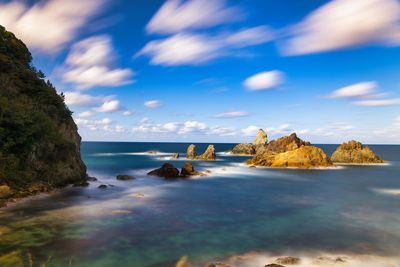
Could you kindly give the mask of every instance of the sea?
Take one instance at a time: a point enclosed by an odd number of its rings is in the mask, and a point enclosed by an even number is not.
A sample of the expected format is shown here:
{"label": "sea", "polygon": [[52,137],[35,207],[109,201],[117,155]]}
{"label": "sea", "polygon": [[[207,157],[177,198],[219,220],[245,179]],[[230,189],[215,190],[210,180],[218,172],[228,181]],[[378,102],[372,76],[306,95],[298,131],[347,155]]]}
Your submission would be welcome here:
{"label": "sea", "polygon": [[[250,157],[230,155],[227,151],[235,144],[214,144],[217,152],[217,161],[191,161],[197,171],[206,172],[207,176],[169,181],[159,177],[147,176],[148,172],[168,162],[180,169],[186,161],[185,156],[188,143],[83,142],[81,149],[83,159],[87,166],[89,175],[98,178],[87,187],[71,187],[48,194],[44,194],[18,202],[0,210],[0,266],[54,266],[113,267],[126,266],[151,267],[184,266],[181,262],[190,262],[191,266],[207,266],[207,263],[229,261],[242,255],[242,262],[235,265],[234,259],[230,266],[263,267],[272,258],[279,255],[303,257],[306,262],[313,258],[341,257],[356,266],[400,266],[400,145],[373,145],[369,146],[387,163],[383,165],[355,166],[339,166],[335,168],[302,170],[290,169],[250,168],[243,163]],[[120,174],[133,175],[136,179],[128,181],[120,181],[115,178]],[[338,145],[317,145],[330,155]],[[204,151],[208,144],[196,144],[198,153]],[[176,160],[170,158],[175,153],[180,153],[180,158]],[[102,184],[107,185],[106,189],[97,188]],[[352,262],[352,257],[357,258],[359,263]]]}

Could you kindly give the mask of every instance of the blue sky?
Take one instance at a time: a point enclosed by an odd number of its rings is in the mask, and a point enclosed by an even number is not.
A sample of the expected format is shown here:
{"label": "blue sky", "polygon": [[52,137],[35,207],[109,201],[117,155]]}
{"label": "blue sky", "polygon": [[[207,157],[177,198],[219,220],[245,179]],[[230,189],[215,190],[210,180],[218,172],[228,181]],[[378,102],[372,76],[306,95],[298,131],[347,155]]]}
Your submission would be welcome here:
{"label": "blue sky", "polygon": [[122,141],[242,142],[251,140],[259,128],[264,128],[272,139],[296,131],[302,138],[315,143],[337,143],[355,138],[366,143],[400,143],[400,3],[396,0],[334,0],[330,1],[288,0],[241,0],[234,1],[212,0],[154,0],[150,1],[94,0],[0,1],[0,23],[26,43],[34,55],[34,65],[43,70],[59,91],[63,92],[84,140]]}

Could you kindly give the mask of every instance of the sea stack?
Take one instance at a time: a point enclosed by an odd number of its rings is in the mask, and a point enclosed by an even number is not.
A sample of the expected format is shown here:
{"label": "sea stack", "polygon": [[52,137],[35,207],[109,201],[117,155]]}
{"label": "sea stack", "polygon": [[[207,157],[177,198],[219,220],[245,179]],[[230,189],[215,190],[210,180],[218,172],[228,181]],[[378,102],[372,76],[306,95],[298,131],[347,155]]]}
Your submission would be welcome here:
{"label": "sea stack", "polygon": [[197,157],[197,159],[202,160],[216,160],[216,156],[215,149],[214,145],[209,145],[206,150],[203,154]]}
{"label": "sea stack", "polygon": [[331,158],[334,163],[351,164],[378,164],[385,162],[378,156],[367,146],[361,145],[363,144],[357,141],[353,140],[339,146],[333,154]]}
{"label": "sea stack", "polygon": [[266,133],[263,129],[259,129],[259,130],[252,144],[257,147],[258,146],[263,146],[268,143],[268,138]]}
{"label": "sea stack", "polygon": [[294,133],[293,134],[271,141],[268,145],[258,149],[256,155],[251,159],[247,161],[247,164],[251,165],[284,168],[282,167],[302,168],[306,168],[329,167],[333,165],[329,158],[322,149],[311,145],[310,143],[302,140]]}
{"label": "sea stack", "polygon": [[263,129],[259,129],[259,130],[253,142],[251,143],[245,143],[239,144],[234,147],[231,152],[232,154],[241,155],[252,155],[256,154],[257,150],[261,148],[267,144],[268,140],[268,139],[267,135]]}
{"label": "sea stack", "polygon": [[197,155],[196,149],[196,145],[192,144],[190,145],[189,146],[187,150],[186,158],[189,159],[196,159]]}

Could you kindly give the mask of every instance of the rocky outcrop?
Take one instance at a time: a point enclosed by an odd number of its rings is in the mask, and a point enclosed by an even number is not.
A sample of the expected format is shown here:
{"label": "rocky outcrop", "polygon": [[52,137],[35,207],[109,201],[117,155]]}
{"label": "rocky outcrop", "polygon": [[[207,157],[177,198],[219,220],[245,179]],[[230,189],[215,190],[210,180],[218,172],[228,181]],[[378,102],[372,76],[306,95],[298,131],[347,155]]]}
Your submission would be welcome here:
{"label": "rocky outcrop", "polygon": [[280,257],[276,259],[276,263],[278,264],[293,265],[297,265],[301,263],[301,259],[297,257],[294,257],[288,256],[286,257]]}
{"label": "rocky outcrop", "polygon": [[31,188],[38,189],[45,191],[71,184],[78,183],[86,179],[86,167],[81,159],[80,150],[81,138],[78,133],[77,127],[72,118],[72,113],[64,103],[64,96],[57,94],[56,90],[50,82],[45,80],[43,72],[36,70],[31,64],[32,57],[26,46],[11,33],[0,27],[0,140],[0,185],[6,185],[14,192],[13,197],[21,197],[31,195]]}
{"label": "rocky outcrop", "polygon": [[180,177],[179,172],[179,170],[169,163],[164,163],[161,168],[153,170],[147,174],[153,176],[163,177],[167,179],[171,179]]}
{"label": "rocky outcrop", "polygon": [[116,178],[117,180],[124,181],[132,180],[137,179],[133,176],[129,175],[117,175]]}
{"label": "rocky outcrop", "polygon": [[193,144],[189,145],[189,146],[187,150],[186,158],[189,159],[195,159],[197,158],[196,145]]}
{"label": "rocky outcrop", "polygon": [[292,134],[272,141],[266,146],[259,149],[254,157],[246,162],[247,164],[252,165],[283,168],[281,167],[305,168],[326,167],[332,166],[332,163],[329,158],[322,149],[313,146],[308,142],[306,142],[297,137],[295,133]]}
{"label": "rocky outcrop", "polygon": [[202,160],[216,160],[216,154],[214,145],[209,145],[203,154],[202,154],[195,159]]}
{"label": "rocky outcrop", "polygon": [[176,160],[180,158],[180,154],[178,153],[174,153],[171,158],[171,159]]}
{"label": "rocky outcrop", "polygon": [[256,154],[257,150],[258,150],[266,145],[268,141],[268,139],[267,135],[264,130],[260,129],[259,130],[254,140],[251,144],[249,143],[244,143],[236,145],[232,150],[231,153],[237,155],[252,155]]}
{"label": "rocky outcrop", "polygon": [[199,155],[197,155],[196,149],[196,145],[192,144],[188,147],[187,151],[186,158],[190,160],[216,160],[216,154],[214,145],[209,145],[203,154]]}
{"label": "rocky outcrop", "polygon": [[183,177],[192,176],[204,176],[206,175],[202,173],[195,170],[192,164],[188,162],[185,162],[184,166],[182,167],[180,175]]}
{"label": "rocky outcrop", "polygon": [[352,140],[339,146],[333,154],[331,158],[334,163],[355,164],[369,164],[384,163],[384,161],[377,156],[368,146],[363,146],[362,143]]}

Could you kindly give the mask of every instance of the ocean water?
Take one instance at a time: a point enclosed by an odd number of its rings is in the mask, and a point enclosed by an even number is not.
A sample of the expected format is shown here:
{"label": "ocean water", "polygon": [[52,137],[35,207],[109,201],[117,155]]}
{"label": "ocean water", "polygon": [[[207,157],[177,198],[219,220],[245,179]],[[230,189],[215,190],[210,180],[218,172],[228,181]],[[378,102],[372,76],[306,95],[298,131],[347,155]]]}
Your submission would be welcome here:
{"label": "ocean water", "polygon": [[[147,176],[147,172],[169,161],[180,169],[185,161],[184,156],[188,144],[178,143],[133,143],[83,142],[82,152],[89,174],[100,179],[85,188],[70,188],[48,195],[33,198],[0,211],[0,263],[11,262],[11,266],[65,266],[138,266],[142,267],[173,266],[183,256],[187,256],[191,262],[201,266],[210,261],[253,252],[280,254],[307,255],[319,252],[337,254],[365,254],[383,257],[397,257],[400,250],[400,146],[370,146],[389,164],[382,166],[349,166],[325,170],[308,170],[249,168],[242,163],[248,158],[227,155],[224,151],[232,148],[234,144],[216,144],[218,160],[214,162],[194,161],[195,169],[201,171],[210,170],[209,176],[175,181],[166,181],[160,178]],[[117,181],[114,177],[119,174],[129,174],[138,178],[131,181]],[[335,150],[335,145],[320,145],[329,155]],[[182,159],[170,160],[170,156],[176,152],[182,153]],[[197,144],[198,152],[203,151],[208,144]],[[105,190],[97,188],[101,184],[111,185]],[[145,153],[154,149],[158,154]]]}

